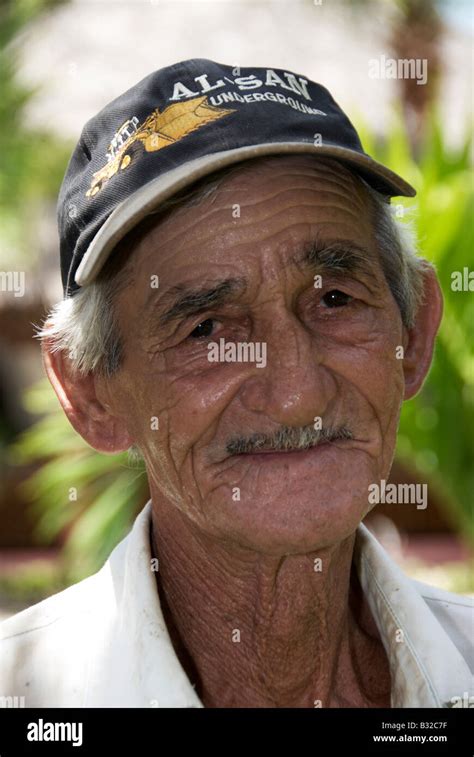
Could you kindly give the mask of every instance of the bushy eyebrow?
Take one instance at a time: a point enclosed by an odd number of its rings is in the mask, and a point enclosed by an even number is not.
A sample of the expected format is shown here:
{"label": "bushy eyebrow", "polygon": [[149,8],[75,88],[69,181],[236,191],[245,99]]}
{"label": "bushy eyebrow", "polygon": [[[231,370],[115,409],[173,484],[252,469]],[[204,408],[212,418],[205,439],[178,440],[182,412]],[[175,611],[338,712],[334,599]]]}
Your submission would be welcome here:
{"label": "bushy eyebrow", "polygon": [[245,278],[227,278],[213,285],[193,288],[189,288],[184,285],[176,285],[168,290],[160,302],[160,310],[164,305],[165,309],[160,316],[160,325],[164,326],[174,320],[187,317],[234,300],[243,294],[246,288]]}
{"label": "bushy eyebrow", "polygon": [[[159,320],[160,327],[164,327],[172,321],[189,317],[237,300],[246,291],[247,281],[241,277],[224,279],[209,286],[189,287],[183,284],[175,285],[161,295],[159,301],[152,309],[158,308],[160,313]],[[291,259],[291,263],[299,269],[309,270],[314,273],[335,273],[356,275],[360,274],[377,280],[375,264],[365,249],[355,244],[345,241],[319,242],[314,240],[303,247],[302,253]]]}
{"label": "bushy eyebrow", "polygon": [[292,258],[292,262],[300,269],[308,269],[315,273],[338,273],[355,275],[359,274],[378,281],[377,270],[377,264],[368,251],[355,243],[344,240],[323,241],[313,240],[305,246],[299,256]]}

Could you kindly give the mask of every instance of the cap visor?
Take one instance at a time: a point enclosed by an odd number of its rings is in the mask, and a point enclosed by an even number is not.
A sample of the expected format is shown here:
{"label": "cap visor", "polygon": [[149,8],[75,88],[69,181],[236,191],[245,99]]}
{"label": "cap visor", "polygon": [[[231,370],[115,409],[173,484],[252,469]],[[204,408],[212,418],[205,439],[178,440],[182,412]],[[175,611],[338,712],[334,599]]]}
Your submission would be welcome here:
{"label": "cap visor", "polygon": [[399,176],[367,155],[336,145],[315,145],[308,143],[278,142],[241,147],[204,156],[184,164],[150,181],[117,206],[95,236],[83,258],[75,274],[75,282],[82,287],[92,282],[101,270],[113,249],[122,238],[147,215],[158,207],[164,201],[202,177],[224,167],[250,158],[268,155],[305,153],[335,158],[351,167],[380,192],[388,196],[415,196],[416,190]]}

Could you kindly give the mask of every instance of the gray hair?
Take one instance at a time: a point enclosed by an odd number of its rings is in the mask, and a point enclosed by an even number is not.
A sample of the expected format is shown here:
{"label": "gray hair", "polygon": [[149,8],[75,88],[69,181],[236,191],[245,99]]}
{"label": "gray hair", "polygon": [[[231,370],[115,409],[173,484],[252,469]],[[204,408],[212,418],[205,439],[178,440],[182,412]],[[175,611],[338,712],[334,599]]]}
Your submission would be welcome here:
{"label": "gray hair", "polygon": [[[61,301],[52,310],[34,336],[49,341],[51,351],[64,350],[71,360],[73,369],[85,374],[92,371],[107,377],[113,376],[119,370],[123,356],[123,346],[114,312],[114,304],[117,294],[127,281],[124,275],[123,264],[133,246],[153,224],[177,207],[187,207],[200,204],[205,198],[214,196],[224,178],[243,167],[241,163],[220,170],[198,181],[189,189],[183,190],[164,202],[155,213],[150,214],[117,245],[113,255],[95,281],[72,296]],[[408,329],[413,325],[416,313],[423,296],[423,284],[424,272],[430,263],[418,256],[411,226],[406,222],[400,223],[397,218],[399,207],[390,205],[383,196],[362,180],[371,200],[374,232],[379,251],[382,268],[389,287],[401,313],[402,322]],[[251,161],[265,162],[269,158],[258,158]]]}

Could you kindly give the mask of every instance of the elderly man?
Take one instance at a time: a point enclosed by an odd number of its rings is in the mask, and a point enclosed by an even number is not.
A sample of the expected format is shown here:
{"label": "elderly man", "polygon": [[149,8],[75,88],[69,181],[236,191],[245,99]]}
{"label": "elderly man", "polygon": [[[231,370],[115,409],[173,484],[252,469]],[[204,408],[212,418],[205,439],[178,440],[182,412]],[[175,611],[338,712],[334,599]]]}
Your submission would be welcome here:
{"label": "elderly man", "polygon": [[26,706],[245,707],[448,707],[470,690],[471,601],[407,579],[361,522],[374,505],[368,491],[389,477],[402,401],[415,395],[428,372],[443,304],[433,267],[414,254],[409,238],[391,216],[390,197],[415,193],[401,178],[366,155],[349,120],[324,88],[295,73],[272,69],[237,69],[207,60],[188,60],[153,73],[110,104],[86,125],[69,165],[58,203],[64,297],[41,330],[45,368],[64,410],[77,432],[96,450],[108,454],[134,448],[144,459],[152,497],[129,533],[95,575],[4,622],[2,629],[0,676],[2,695],[25,695]]}

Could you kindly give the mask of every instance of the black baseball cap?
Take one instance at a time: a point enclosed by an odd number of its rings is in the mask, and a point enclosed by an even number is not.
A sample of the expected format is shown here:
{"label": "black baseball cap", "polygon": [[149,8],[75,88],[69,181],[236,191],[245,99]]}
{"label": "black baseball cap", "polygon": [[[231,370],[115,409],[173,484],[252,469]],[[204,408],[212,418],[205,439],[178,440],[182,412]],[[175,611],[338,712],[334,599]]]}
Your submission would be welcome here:
{"label": "black baseball cap", "polygon": [[225,65],[206,59],[189,59],[155,71],[110,103],[85,125],[69,163],[58,197],[58,218],[62,283],[66,298],[94,280],[119,241],[150,212],[157,210],[162,202],[202,177],[222,167],[260,156],[305,153],[337,159],[361,176],[369,185],[385,196],[415,196],[415,190],[398,175],[366,154],[354,127],[326,88],[302,75],[282,69]]}

